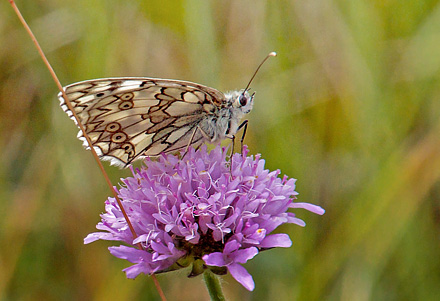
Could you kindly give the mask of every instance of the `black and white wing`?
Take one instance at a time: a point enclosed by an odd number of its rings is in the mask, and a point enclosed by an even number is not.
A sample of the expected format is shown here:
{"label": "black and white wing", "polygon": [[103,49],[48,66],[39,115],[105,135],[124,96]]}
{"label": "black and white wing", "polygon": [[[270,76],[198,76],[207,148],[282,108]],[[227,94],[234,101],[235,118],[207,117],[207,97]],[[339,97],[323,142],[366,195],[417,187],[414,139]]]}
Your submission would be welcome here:
{"label": "black and white wing", "polygon": [[[101,159],[109,161],[113,164],[126,167],[134,160],[147,156],[156,156],[163,152],[171,152],[202,143],[206,136],[198,127],[199,123],[210,115],[215,114],[219,108],[225,104],[225,95],[218,90],[191,82],[139,77],[141,78],[110,78],[90,80],[76,83],[65,87],[65,91],[80,121],[84,125],[86,133],[91,139],[92,145]],[[76,122],[61,93],[58,94],[62,109]],[[81,129],[77,137],[82,140],[85,147],[89,147]]]}

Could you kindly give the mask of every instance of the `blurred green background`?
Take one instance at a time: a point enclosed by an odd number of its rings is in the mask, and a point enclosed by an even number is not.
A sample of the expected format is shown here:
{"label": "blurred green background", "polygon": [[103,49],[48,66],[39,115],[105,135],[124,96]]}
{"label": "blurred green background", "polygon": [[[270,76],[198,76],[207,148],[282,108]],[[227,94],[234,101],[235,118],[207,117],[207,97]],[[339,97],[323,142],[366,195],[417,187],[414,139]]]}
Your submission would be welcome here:
{"label": "blurred green background", "polygon": [[[295,212],[308,223],[304,229],[293,225],[282,226],[278,231],[288,233],[293,241],[293,248],[265,251],[245,265],[255,279],[255,292],[248,292],[229,276],[224,278],[225,295],[233,300],[440,300],[440,1],[410,1],[394,0],[220,1],[192,0],[159,1],[83,0],[24,0],[17,2],[64,85],[86,79],[115,76],[149,76],[194,81],[223,91],[244,88],[261,59],[271,51],[278,51],[278,57],[269,59],[251,86],[257,93],[246,138],[252,154],[261,153],[268,167],[298,179],[299,200],[316,204],[327,210],[323,217],[299,210]],[[129,281],[121,270],[130,264],[110,255],[106,249],[113,243],[101,242],[83,246],[83,238],[93,231],[110,193],[90,153],[84,150],[76,137],[77,129],[58,105],[56,87],[8,2],[3,0],[0,8],[0,300],[160,300],[151,279],[145,275]],[[201,277],[189,280],[184,271],[157,276],[168,300],[207,300],[208,296]],[[105,164],[114,184],[130,173]]]}

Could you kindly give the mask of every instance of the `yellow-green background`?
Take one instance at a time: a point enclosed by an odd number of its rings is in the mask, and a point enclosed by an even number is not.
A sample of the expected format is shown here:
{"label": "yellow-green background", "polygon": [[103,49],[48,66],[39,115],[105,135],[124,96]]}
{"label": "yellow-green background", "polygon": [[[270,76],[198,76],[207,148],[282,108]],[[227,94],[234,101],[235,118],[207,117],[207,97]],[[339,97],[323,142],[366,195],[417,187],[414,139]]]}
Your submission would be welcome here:
{"label": "yellow-green background", "polygon": [[[232,300],[440,300],[440,1],[366,0],[229,1],[183,0],[170,1],[84,0],[23,0],[17,2],[64,85],[86,79],[114,76],[146,76],[189,80],[217,88],[223,91],[244,88],[261,59],[270,51],[278,51],[278,58],[270,58],[251,86],[257,92],[246,138],[252,154],[261,153],[268,167],[298,179],[299,200],[323,206],[327,214],[319,216],[300,210],[295,212],[307,222],[307,226],[284,225],[278,230],[289,234],[293,242],[292,248],[265,251],[245,265],[257,284],[254,292],[248,292],[229,276],[224,278],[224,292]],[[1,0],[0,8],[0,300],[159,300],[150,277],[142,276],[128,281],[121,270],[130,264],[110,255],[106,248],[112,244],[104,241],[83,246],[83,238],[93,230],[104,208],[103,203],[110,193],[91,155],[76,138],[77,129],[58,105],[57,89],[7,0]],[[186,271],[157,276],[169,300],[208,300],[202,278],[186,279]],[[105,165],[114,183],[130,173]]]}

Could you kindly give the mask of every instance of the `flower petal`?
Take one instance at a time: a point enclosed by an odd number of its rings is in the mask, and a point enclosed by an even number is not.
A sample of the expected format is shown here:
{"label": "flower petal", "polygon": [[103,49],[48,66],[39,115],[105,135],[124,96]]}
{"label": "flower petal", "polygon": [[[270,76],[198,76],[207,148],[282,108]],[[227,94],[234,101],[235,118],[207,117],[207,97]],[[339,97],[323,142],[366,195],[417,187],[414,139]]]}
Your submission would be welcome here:
{"label": "flower petal", "polygon": [[115,237],[113,234],[109,233],[99,232],[94,232],[96,233],[91,233],[85,238],[84,239],[84,244],[88,244],[95,241],[100,239],[105,240],[119,240],[119,237]]}
{"label": "flower petal", "polygon": [[288,207],[293,208],[300,208],[305,209],[309,211],[319,215],[323,215],[325,212],[325,211],[322,207],[308,203],[296,203],[294,202]]}
{"label": "flower petal", "polygon": [[261,242],[260,246],[264,248],[283,247],[289,247],[292,245],[292,241],[291,241],[289,236],[286,234],[280,233],[282,234],[275,234],[264,237],[266,238]]}
{"label": "flower petal", "polygon": [[249,260],[256,256],[258,253],[258,249],[255,247],[249,247],[251,248],[243,249],[239,250],[233,253],[234,257],[234,262],[242,263],[242,264],[247,262]]}
{"label": "flower petal", "polygon": [[151,260],[151,254],[139,249],[133,249],[133,248],[121,245],[122,246],[116,247],[109,247],[109,250],[112,255],[119,258],[124,259],[133,263],[138,263],[142,261],[147,261]]}
{"label": "flower petal", "polygon": [[217,252],[206,255],[204,255],[202,259],[204,260],[207,265],[214,266],[225,266],[226,264],[224,260],[224,256],[223,253]]}
{"label": "flower petal", "polygon": [[142,273],[146,274],[150,274],[151,273],[150,270],[151,270],[146,263],[138,263],[140,264],[136,264],[122,270],[126,273],[126,277],[129,279],[135,279],[138,275]]}
{"label": "flower petal", "polygon": [[238,264],[233,264],[229,266],[228,265],[228,269],[234,279],[235,279],[241,284],[249,291],[253,291],[255,287],[255,284],[252,277],[247,271],[245,268]]}

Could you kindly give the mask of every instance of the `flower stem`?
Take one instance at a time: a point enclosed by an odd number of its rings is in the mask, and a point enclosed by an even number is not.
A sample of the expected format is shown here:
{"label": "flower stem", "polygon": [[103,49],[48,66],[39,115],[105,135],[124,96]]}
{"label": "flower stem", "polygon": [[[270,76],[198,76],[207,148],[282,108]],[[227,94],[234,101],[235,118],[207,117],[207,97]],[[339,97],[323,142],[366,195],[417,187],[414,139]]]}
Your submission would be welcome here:
{"label": "flower stem", "polygon": [[204,279],[210,296],[212,301],[224,301],[226,300],[223,294],[221,286],[219,277],[214,274],[208,269],[204,271]]}

